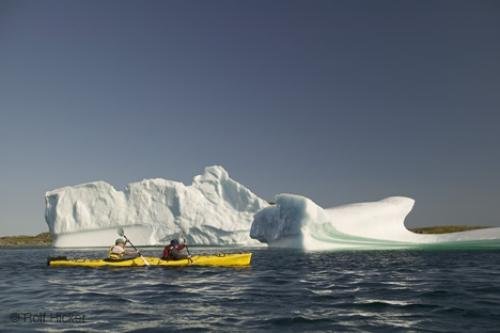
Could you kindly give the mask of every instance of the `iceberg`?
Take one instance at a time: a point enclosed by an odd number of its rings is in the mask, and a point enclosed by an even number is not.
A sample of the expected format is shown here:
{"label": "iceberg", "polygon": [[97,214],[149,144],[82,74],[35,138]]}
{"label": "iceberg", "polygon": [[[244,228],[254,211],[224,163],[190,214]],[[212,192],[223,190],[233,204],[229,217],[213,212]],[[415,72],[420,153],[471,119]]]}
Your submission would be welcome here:
{"label": "iceberg", "polygon": [[404,221],[413,208],[415,201],[407,197],[389,197],[376,202],[356,203],[324,209],[306,197],[292,194],[278,194],[275,199],[276,204],[264,208],[255,215],[250,231],[250,237],[274,247],[295,248],[310,251],[353,249],[387,249],[424,248],[428,246],[456,246],[461,243],[466,247],[475,241],[494,241],[495,246],[499,246],[500,234],[500,228],[491,228],[436,235],[425,235],[413,233],[405,227]]}
{"label": "iceberg", "polygon": [[275,199],[276,205],[271,205],[231,178],[222,166],[210,166],[200,175],[194,177],[191,185],[164,179],[149,179],[131,183],[122,191],[103,181],[64,187],[47,192],[45,218],[54,239],[54,247],[80,247],[109,246],[117,236],[117,229],[123,226],[127,235],[137,245],[158,245],[167,243],[171,238],[184,237],[191,245],[244,246],[266,246],[299,249],[309,251],[321,251],[361,249],[399,249],[454,245],[463,243],[465,248],[474,242],[500,247],[500,227],[437,235],[425,235],[413,233],[405,227],[405,219],[414,207],[415,201],[407,197],[389,197],[375,202],[355,203],[325,209],[303,196],[292,194],[278,194]]}
{"label": "iceberg", "polygon": [[55,238],[54,247],[74,247],[107,246],[116,239],[116,229],[123,226],[128,236],[137,245],[154,245],[163,244],[172,238],[182,236],[192,245],[236,245],[253,246],[262,244],[248,236],[254,214],[268,206],[267,202],[258,197],[247,188],[230,178],[226,170],[220,166],[206,167],[203,174],[194,177],[192,184],[187,186],[180,182],[163,179],[149,179],[131,183],[122,191],[117,190],[110,184],[100,181],[56,189],[45,193],[46,207],[45,218],[51,233]]}

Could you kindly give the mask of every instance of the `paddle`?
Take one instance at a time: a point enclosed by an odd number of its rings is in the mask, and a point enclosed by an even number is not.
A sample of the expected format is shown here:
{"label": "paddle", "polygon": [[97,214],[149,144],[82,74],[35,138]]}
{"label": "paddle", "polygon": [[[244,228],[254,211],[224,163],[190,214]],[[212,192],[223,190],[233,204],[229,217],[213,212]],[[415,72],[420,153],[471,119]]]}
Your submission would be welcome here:
{"label": "paddle", "polygon": [[121,226],[117,231],[119,236],[125,238],[126,242],[130,243],[130,244],[137,252],[141,258],[144,262],[146,266],[150,266],[150,265],[143,255],[140,252],[129,239],[125,236],[124,230]]}
{"label": "paddle", "polygon": [[188,247],[186,239],[183,235],[182,238],[182,239],[189,257],[188,256],[188,261],[192,263],[193,261]]}

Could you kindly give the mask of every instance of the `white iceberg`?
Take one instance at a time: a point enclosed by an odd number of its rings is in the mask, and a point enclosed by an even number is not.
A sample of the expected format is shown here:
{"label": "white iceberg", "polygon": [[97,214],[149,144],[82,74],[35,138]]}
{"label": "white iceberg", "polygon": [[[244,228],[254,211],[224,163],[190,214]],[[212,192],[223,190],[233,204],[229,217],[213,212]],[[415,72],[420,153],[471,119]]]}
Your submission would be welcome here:
{"label": "white iceberg", "polygon": [[176,237],[184,237],[192,245],[227,245],[254,246],[266,243],[273,247],[299,248],[304,250],[375,249],[410,248],[421,245],[444,244],[475,241],[495,240],[495,244],[500,244],[500,227],[439,235],[422,235],[411,232],[404,225],[405,219],[414,206],[414,200],[406,197],[391,197],[375,202],[351,204],[324,209],[309,199],[299,195],[281,194],[276,196],[276,205],[269,204],[229,177],[228,173],[220,166],[206,167],[202,175],[194,177],[192,185],[187,186],[179,182],[162,179],[151,179],[129,184],[122,192],[105,182],[96,182],[60,188],[46,193],[46,221],[54,238],[54,247],[67,247],[109,246],[117,236],[117,227],[124,227],[127,235],[137,245],[161,245]]}
{"label": "white iceberg", "polygon": [[46,193],[46,219],[50,232],[55,236],[54,247],[65,247],[108,246],[116,237],[117,227],[123,226],[128,236],[137,245],[152,245],[163,244],[173,237],[184,236],[190,244],[201,245],[259,245],[260,243],[249,237],[249,231],[254,214],[269,205],[245,187],[230,178],[227,172],[220,166],[206,167],[202,175],[194,177],[192,185],[187,186],[179,182],[162,179],[151,179],[129,184],[123,191],[119,191],[109,184],[101,181],[56,189]]}
{"label": "white iceberg", "polygon": [[406,197],[391,197],[375,202],[350,204],[326,209],[322,208],[309,199],[302,196],[290,194],[281,194],[276,196],[276,205],[270,206],[263,209],[255,215],[250,232],[251,237],[274,247],[296,248],[313,251],[349,249],[388,249],[417,247],[422,245],[455,244],[462,242],[493,240],[500,240],[500,228],[492,228],[437,235],[424,235],[411,232],[404,225],[405,218],[411,211],[414,205],[414,200]]}

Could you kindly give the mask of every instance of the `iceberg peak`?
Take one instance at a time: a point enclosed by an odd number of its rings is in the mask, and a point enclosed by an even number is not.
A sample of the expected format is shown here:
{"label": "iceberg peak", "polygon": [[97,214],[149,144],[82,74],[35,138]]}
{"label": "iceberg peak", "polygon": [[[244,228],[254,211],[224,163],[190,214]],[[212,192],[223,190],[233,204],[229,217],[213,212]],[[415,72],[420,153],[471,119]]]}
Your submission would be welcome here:
{"label": "iceberg peak", "polygon": [[222,166],[214,165],[215,166],[211,166],[205,167],[204,172],[202,175],[198,175],[194,177],[193,182],[194,183],[199,183],[215,181],[224,180],[230,178],[228,173]]}

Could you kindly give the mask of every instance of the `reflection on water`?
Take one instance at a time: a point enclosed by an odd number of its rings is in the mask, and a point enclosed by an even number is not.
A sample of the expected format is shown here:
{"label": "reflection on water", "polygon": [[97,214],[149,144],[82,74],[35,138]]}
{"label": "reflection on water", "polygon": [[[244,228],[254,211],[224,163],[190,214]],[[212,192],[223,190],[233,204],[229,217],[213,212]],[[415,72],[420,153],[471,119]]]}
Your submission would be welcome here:
{"label": "reflection on water", "polygon": [[[83,269],[79,268],[48,268],[45,264],[45,256],[56,253],[50,249],[2,249],[0,274],[2,330],[10,331],[43,331],[66,330],[96,331],[101,330],[124,331],[158,330],[269,331],[286,330],[385,331],[495,331],[500,324],[500,251],[374,251],[370,252],[304,253],[292,251],[260,249],[254,251],[252,267],[235,269],[190,267],[186,268]],[[43,322],[31,322],[21,316],[27,313],[36,314],[71,313],[86,316],[83,322],[59,322],[50,319]],[[66,255],[86,257],[99,257],[105,250],[69,250]],[[145,251],[149,256],[160,252],[160,248],[150,248]],[[204,248],[197,251],[211,252]]]}

